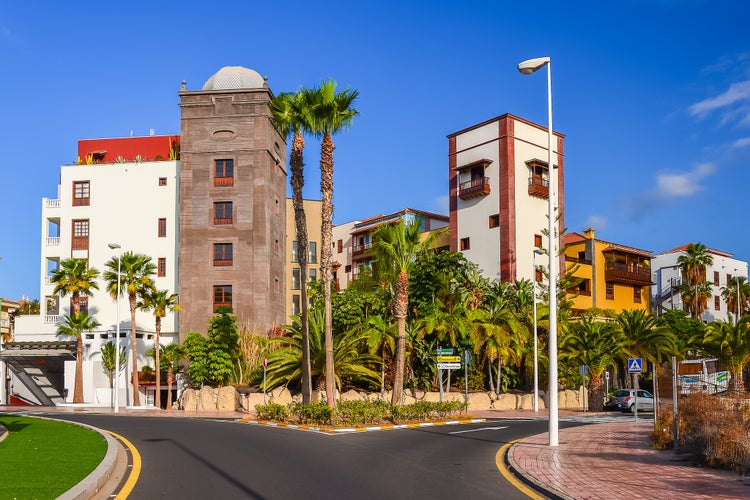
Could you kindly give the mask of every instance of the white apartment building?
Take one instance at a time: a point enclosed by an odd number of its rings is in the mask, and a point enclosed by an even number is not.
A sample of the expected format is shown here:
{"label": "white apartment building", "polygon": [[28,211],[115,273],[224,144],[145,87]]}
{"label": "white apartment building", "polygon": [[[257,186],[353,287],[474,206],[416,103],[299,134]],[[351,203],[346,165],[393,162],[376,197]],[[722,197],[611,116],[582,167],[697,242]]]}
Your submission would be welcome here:
{"label": "white apartment building", "polygon": [[[448,173],[450,188],[450,250],[463,252],[467,259],[478,265],[483,275],[490,279],[509,282],[519,279],[533,279],[533,250],[538,247],[547,248],[548,208],[549,183],[548,160],[548,132],[547,128],[510,114],[505,114],[449,135]],[[555,141],[554,152],[557,186],[558,227],[563,228],[564,202],[564,135],[554,132]]]}
{"label": "white apartment building", "polygon": [[[684,245],[657,255],[651,260],[652,270],[651,305],[653,314],[659,315],[669,310],[687,310],[678,289],[682,282],[681,271],[677,262],[679,257],[686,254],[685,250],[688,245]],[[709,299],[706,310],[702,313],[702,320],[708,323],[717,320],[727,320],[731,314],[735,317],[736,312],[727,310],[727,305],[722,296],[722,291],[733,276],[748,278],[748,263],[733,258],[733,254],[710,248],[707,250],[713,259],[713,263],[706,270],[706,279],[712,286],[712,298]]]}
{"label": "white apartment building", "polygon": [[[42,222],[40,276],[40,316],[19,316],[16,320],[16,342],[44,342],[73,339],[57,336],[60,317],[71,313],[70,297],[59,297],[53,293],[52,275],[63,260],[70,258],[87,259],[90,268],[99,270],[98,289],[80,305],[102,325],[84,336],[84,400],[93,403],[109,403],[111,395],[107,376],[101,366],[101,346],[115,340],[119,309],[120,343],[126,348],[128,374],[132,363],[130,359],[130,311],[126,295],[117,303],[107,292],[106,283],[102,276],[107,269],[106,262],[127,251],[148,255],[158,270],[154,278],[156,288],[174,293],[177,289],[177,190],[178,160],[148,161],[126,161],[114,162],[119,141],[143,144],[162,141],[167,151],[171,136],[152,136],[143,138],[111,139],[108,144],[110,151],[102,151],[97,163],[62,165],[57,199],[42,199]],[[136,314],[138,367],[154,362],[145,358],[145,352],[154,346],[155,319],[151,313],[138,310]],[[169,313],[162,320],[160,343],[168,345],[177,335],[177,314]],[[64,362],[66,401],[72,402],[74,361],[69,359]],[[121,374],[121,401],[132,400],[132,395],[125,395],[129,390],[128,377]],[[80,140],[79,150],[92,145]],[[20,383],[14,383],[14,390],[23,391]],[[113,250],[110,245],[120,245]]]}

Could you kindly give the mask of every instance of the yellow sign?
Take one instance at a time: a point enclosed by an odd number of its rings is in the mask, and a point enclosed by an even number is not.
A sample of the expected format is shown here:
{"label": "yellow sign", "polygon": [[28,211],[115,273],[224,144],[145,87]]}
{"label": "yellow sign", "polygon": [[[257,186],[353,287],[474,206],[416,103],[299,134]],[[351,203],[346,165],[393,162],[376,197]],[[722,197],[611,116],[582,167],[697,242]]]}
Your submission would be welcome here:
{"label": "yellow sign", "polygon": [[447,356],[443,355],[445,356],[437,356],[437,362],[440,363],[460,363],[461,361],[461,356],[455,355]]}

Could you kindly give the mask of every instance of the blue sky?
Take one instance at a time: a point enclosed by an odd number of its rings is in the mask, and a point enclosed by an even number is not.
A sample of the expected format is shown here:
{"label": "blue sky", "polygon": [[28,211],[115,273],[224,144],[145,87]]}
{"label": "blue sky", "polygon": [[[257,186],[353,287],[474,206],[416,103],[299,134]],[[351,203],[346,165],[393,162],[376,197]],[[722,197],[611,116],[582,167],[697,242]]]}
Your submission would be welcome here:
{"label": "blue sky", "polygon": [[[447,135],[506,112],[546,125],[546,75],[521,76],[515,68],[522,59],[551,56],[555,130],[566,135],[566,224],[570,232],[593,226],[600,238],[657,252],[698,241],[750,261],[750,238],[746,226],[750,157],[750,38],[747,33],[750,4],[739,0],[656,0],[553,2],[446,1],[316,2],[149,2],[134,0],[127,2],[3,2],[0,6],[0,71],[2,171],[0,197],[3,233],[0,243],[0,297],[39,297],[41,197],[56,198],[60,165],[75,162],[78,139],[135,135],[179,133],[178,91],[182,80],[194,91],[224,65],[242,65],[266,75],[275,93],[315,85],[328,77],[360,91],[359,116],[351,129],[335,137],[335,222],[340,223],[407,207],[447,213]],[[310,138],[306,150],[307,198],[319,198],[318,145]]]}

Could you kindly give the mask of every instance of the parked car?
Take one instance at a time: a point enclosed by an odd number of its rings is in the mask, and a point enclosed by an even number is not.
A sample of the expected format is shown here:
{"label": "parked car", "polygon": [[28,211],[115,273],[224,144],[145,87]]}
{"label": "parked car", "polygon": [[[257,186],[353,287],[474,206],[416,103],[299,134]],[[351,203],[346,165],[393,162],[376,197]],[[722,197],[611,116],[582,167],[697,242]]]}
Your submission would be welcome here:
{"label": "parked car", "polygon": [[[611,399],[605,404],[605,409],[635,412],[635,389],[620,389],[615,392]],[[654,396],[647,391],[643,390],[638,390],[638,411],[654,411],[655,400]]]}

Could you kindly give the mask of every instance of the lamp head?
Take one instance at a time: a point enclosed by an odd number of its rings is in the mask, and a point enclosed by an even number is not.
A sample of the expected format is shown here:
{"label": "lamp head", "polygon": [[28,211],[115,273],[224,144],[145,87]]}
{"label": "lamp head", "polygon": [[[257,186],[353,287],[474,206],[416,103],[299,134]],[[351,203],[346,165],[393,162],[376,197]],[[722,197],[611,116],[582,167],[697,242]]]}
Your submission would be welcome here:
{"label": "lamp head", "polygon": [[121,248],[121,245],[114,243],[109,243],[108,246],[111,249],[117,249]]}
{"label": "lamp head", "polygon": [[542,58],[537,58],[526,60],[518,64],[518,69],[522,74],[527,75],[533,73],[546,65],[550,63],[550,57],[540,57]]}
{"label": "lamp head", "polygon": [[533,251],[535,255],[542,255],[544,253],[542,249],[537,247]]}

